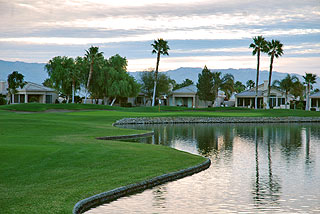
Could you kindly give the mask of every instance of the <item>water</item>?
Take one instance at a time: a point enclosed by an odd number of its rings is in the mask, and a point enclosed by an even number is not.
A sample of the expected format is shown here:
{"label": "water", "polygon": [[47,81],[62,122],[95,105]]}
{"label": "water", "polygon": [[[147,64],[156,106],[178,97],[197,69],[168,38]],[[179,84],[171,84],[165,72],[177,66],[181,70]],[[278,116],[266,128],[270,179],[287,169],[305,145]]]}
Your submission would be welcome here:
{"label": "water", "polygon": [[141,126],[126,126],[130,128],[155,130],[155,136],[139,140],[145,143],[161,144],[192,153],[202,155],[210,158],[212,163],[209,169],[194,175],[158,186],[140,193],[119,199],[108,204],[102,205],[87,212],[88,213],[195,213],[320,213],[320,124],[272,124],[268,125],[252,124],[221,125],[195,124],[187,125],[163,125]]}

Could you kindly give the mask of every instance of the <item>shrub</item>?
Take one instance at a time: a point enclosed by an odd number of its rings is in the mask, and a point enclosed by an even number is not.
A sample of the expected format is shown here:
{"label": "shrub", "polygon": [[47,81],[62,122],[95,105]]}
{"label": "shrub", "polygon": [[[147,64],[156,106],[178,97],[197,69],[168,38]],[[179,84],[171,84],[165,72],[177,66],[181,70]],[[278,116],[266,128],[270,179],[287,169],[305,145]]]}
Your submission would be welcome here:
{"label": "shrub", "polygon": [[30,97],[28,100],[29,103],[36,102],[38,102],[38,99],[35,97]]}
{"label": "shrub", "polygon": [[2,96],[0,96],[0,105],[6,105],[7,104],[7,100]]}
{"label": "shrub", "polygon": [[299,102],[296,107],[298,109],[304,110],[305,108],[304,104],[302,103],[304,102]]}
{"label": "shrub", "polygon": [[121,103],[121,105],[119,106],[124,107],[132,107],[132,104],[130,103]]}
{"label": "shrub", "polygon": [[309,109],[312,111],[316,111],[316,108],[313,107]]}

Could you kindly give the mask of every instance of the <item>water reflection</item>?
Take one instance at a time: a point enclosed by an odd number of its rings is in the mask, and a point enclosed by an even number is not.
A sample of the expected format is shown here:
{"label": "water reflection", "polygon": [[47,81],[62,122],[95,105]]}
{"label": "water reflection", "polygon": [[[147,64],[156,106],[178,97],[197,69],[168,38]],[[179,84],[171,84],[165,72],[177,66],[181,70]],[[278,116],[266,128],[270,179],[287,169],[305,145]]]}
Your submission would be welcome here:
{"label": "water reflection", "polygon": [[212,164],[208,170],[183,179],[159,186],[136,195],[130,196],[91,210],[89,213],[104,213],[103,208],[110,213],[195,213],[262,212],[277,213],[289,212],[293,213],[302,212],[312,213],[320,212],[320,168],[315,166],[320,165],[320,124],[227,124],[219,125],[197,124],[195,125],[165,125],[143,126],[126,126],[130,128],[153,130],[156,134],[152,137],[136,140],[144,143],[165,145],[178,149],[205,156],[210,157]]}
{"label": "water reflection", "polygon": [[[281,187],[279,178],[273,174],[272,169],[271,141],[270,134],[273,135],[269,131],[270,129],[263,129],[260,127],[254,127],[255,133],[254,137],[255,145],[255,153],[256,165],[255,170],[256,168],[255,178],[252,192],[254,201],[257,206],[262,205],[269,203],[273,205],[279,204],[280,194]],[[268,164],[267,173],[260,173],[259,168],[259,140],[262,138],[262,142],[260,141],[263,145],[267,141],[267,158]]]}

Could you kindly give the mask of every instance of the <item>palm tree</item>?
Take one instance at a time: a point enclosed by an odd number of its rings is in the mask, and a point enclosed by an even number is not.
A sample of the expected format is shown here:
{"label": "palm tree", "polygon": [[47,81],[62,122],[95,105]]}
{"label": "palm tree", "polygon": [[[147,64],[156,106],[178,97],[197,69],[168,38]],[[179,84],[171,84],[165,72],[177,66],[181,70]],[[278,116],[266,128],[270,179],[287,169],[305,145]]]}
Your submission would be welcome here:
{"label": "palm tree", "polygon": [[278,58],[283,55],[283,48],[282,50],[283,44],[279,42],[281,41],[275,40],[270,41],[272,42],[267,42],[268,54],[271,57],[270,62],[269,78],[268,87],[268,93],[267,110],[270,106],[270,103],[269,105],[270,99],[271,81],[273,65],[274,57]]}
{"label": "palm tree", "polygon": [[304,84],[308,85],[307,86],[306,97],[306,110],[310,110],[310,102],[309,98],[310,94],[310,89],[312,89],[312,84],[316,83],[316,78],[318,77],[314,74],[310,73],[306,73],[306,74],[307,75],[303,76],[304,80]]}
{"label": "palm tree", "polygon": [[[220,90],[225,92],[227,99],[230,98],[231,95],[234,91],[234,79],[233,75],[229,74],[226,74],[221,77],[221,72],[213,72],[213,91],[216,102],[217,101],[218,95],[218,91]],[[217,105],[219,103],[215,102],[216,107]]]}
{"label": "palm tree", "polygon": [[166,41],[161,38],[157,40],[154,40],[154,43],[150,45],[153,47],[152,54],[157,54],[157,60],[155,73],[154,88],[153,93],[152,106],[156,105],[155,104],[155,100],[156,90],[157,84],[158,70],[160,59],[160,55],[169,55],[168,52],[170,49],[168,45],[168,41]]}
{"label": "palm tree", "polygon": [[275,80],[272,85],[276,87],[277,87],[285,92],[285,107],[287,110],[287,103],[289,91],[291,93],[292,89],[293,90],[296,83],[297,82],[299,82],[299,80],[295,75],[291,76],[289,75],[291,74],[287,74],[287,76],[283,79],[280,82],[279,80]]}
{"label": "palm tree", "polygon": [[259,76],[260,58],[260,53],[263,52],[267,52],[267,43],[265,39],[261,36],[257,36],[259,37],[254,37],[253,40],[254,42],[250,44],[249,48],[253,48],[252,55],[257,55],[257,68],[256,83],[256,87],[255,104],[255,109],[257,109],[258,104],[257,100],[258,92],[258,86]]}
{"label": "palm tree", "polygon": [[[250,89],[256,86],[255,85],[255,84],[253,80],[248,80],[246,83],[246,87]],[[257,91],[256,92],[257,94]]]}
{"label": "palm tree", "polygon": [[[8,85],[8,89],[9,104],[14,103],[14,98],[12,98],[12,94],[13,95],[17,93],[17,88],[20,87],[21,89],[25,86],[26,82],[24,80],[24,75],[18,72],[19,71],[14,71],[10,74],[9,74],[7,79]],[[13,99],[12,103],[11,100],[11,99]]]}
{"label": "palm tree", "polygon": [[[85,59],[90,63],[90,67],[89,74],[86,86],[87,92],[89,89],[90,83],[92,76],[94,63],[96,58],[102,57],[103,56],[103,52],[99,52],[99,47],[97,47],[91,46],[87,51],[86,49]],[[86,103],[87,98],[87,94],[86,92],[85,99],[84,103]]]}

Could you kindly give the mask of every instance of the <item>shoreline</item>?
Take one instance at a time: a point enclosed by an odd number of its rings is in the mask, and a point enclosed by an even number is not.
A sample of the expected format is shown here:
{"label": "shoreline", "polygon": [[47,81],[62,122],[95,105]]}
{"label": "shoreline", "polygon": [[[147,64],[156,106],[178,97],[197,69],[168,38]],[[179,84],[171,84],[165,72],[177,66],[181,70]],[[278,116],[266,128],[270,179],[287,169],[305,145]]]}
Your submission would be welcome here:
{"label": "shoreline", "polygon": [[133,184],[128,185],[119,187],[115,189],[92,196],[84,199],[76,203],[73,209],[73,214],[79,214],[89,210],[90,209],[108,202],[110,202],[122,197],[130,195],[135,193],[140,192],[158,185],[162,184],[189,176],[202,171],[210,167],[211,163],[210,159],[206,157],[206,160],[201,164],[184,169],[178,171],[165,174],[149,179]]}
{"label": "shoreline", "polygon": [[302,123],[311,122],[315,123],[320,122],[320,117],[141,117],[137,118],[124,118],[117,121],[113,124],[114,126],[118,125],[135,124],[171,124],[194,123]]}

